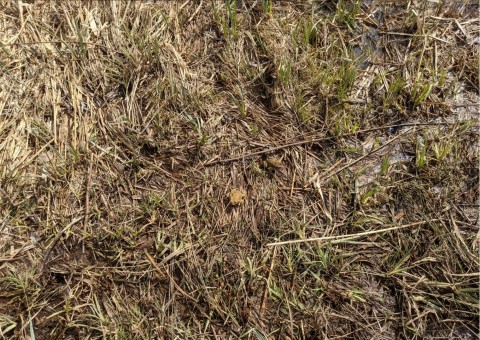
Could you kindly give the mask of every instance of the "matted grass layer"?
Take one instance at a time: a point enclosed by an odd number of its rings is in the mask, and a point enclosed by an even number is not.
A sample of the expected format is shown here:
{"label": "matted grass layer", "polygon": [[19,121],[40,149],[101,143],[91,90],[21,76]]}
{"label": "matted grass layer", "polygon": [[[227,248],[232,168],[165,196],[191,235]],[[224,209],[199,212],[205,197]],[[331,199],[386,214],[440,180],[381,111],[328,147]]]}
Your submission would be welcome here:
{"label": "matted grass layer", "polygon": [[479,45],[478,1],[307,1],[295,0],[74,1],[0,1],[0,326],[0,338],[49,339],[258,338],[333,338],[378,339],[477,338],[479,312],[478,67]]}

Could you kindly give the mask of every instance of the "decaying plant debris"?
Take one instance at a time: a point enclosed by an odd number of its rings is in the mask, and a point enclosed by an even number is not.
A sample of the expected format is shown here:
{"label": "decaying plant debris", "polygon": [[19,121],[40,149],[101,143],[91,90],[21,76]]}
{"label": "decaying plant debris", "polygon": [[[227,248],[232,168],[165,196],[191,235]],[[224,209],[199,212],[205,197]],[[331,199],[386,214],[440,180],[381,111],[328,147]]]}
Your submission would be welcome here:
{"label": "decaying plant debris", "polygon": [[[40,339],[257,338],[346,338],[367,339],[476,338],[478,331],[478,83],[479,26],[477,1],[332,1],[272,0],[96,1],[1,1],[0,12],[0,214],[0,337]],[[242,190],[241,202],[231,204],[233,190]]]}

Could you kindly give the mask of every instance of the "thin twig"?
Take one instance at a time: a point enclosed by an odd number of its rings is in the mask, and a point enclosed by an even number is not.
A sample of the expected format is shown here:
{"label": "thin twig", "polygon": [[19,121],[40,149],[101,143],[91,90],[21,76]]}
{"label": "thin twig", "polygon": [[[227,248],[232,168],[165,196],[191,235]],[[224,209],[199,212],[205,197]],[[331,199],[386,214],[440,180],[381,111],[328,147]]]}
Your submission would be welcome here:
{"label": "thin twig", "polygon": [[446,43],[448,44],[449,42],[443,39],[439,38],[435,36],[430,35],[418,34],[413,34],[400,32],[386,31],[381,31],[378,33],[390,35],[405,36],[411,37],[415,36],[420,37],[426,37],[434,39],[444,43]]}
{"label": "thin twig", "polygon": [[404,135],[411,131],[411,129],[407,131],[399,135],[398,135],[379,147],[370,152],[363,156],[349,163],[348,163],[322,179],[324,181],[332,177],[346,169],[358,163],[364,159],[376,153]]}
{"label": "thin twig", "polygon": [[155,269],[160,280],[162,280],[166,279],[166,275],[164,275],[164,274],[159,267],[156,262],[150,254],[146,251],[145,250],[145,254],[148,260],[154,268]]}
{"label": "thin twig", "polygon": [[269,270],[267,280],[266,280],[263,293],[260,307],[259,312],[259,318],[262,319],[263,310],[265,309],[265,306],[267,298],[269,287],[270,282],[275,262],[275,260],[277,248],[275,247],[273,250],[273,252]]}
{"label": "thin twig", "polygon": [[0,44],[0,47],[14,46],[31,45],[52,44],[72,44],[89,45],[93,45],[99,47],[107,48],[106,46],[101,44],[92,42],[84,41],[72,41],[56,40],[52,40],[50,41],[33,41],[29,42],[11,43],[4,43]]}
{"label": "thin twig", "polygon": [[431,122],[429,123],[410,123],[390,125],[386,126],[361,130],[339,136],[332,136],[315,138],[284,144],[279,146],[257,151],[254,151],[250,153],[235,157],[230,158],[211,161],[205,164],[205,166],[209,166],[217,164],[222,164],[240,160],[248,159],[254,156],[273,152],[281,149],[285,149],[291,147],[296,146],[328,140],[335,138],[340,138],[354,136],[359,134],[371,132],[381,130],[385,130],[395,128],[407,127],[430,126],[435,126],[439,125],[443,126],[448,125],[454,125],[449,123],[443,122]]}
{"label": "thin twig", "polygon": [[301,239],[287,241],[277,242],[267,244],[267,246],[275,246],[293,244],[310,242],[321,241],[343,241],[360,237],[375,234],[396,230],[412,227],[424,224],[426,223],[438,221],[438,219],[434,219],[429,221],[422,221],[404,225],[387,228],[359,233],[333,236],[319,237],[315,238]]}

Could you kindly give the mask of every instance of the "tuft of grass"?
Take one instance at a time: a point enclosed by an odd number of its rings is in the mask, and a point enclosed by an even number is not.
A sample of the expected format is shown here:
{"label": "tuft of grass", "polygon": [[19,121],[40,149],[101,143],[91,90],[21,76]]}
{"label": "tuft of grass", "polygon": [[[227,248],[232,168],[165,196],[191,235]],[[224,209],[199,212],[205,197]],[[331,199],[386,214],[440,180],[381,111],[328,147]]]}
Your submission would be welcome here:
{"label": "tuft of grass", "polygon": [[335,19],[341,24],[349,28],[347,29],[353,30],[356,25],[356,19],[360,12],[361,1],[357,0],[338,0],[336,7],[337,10]]}

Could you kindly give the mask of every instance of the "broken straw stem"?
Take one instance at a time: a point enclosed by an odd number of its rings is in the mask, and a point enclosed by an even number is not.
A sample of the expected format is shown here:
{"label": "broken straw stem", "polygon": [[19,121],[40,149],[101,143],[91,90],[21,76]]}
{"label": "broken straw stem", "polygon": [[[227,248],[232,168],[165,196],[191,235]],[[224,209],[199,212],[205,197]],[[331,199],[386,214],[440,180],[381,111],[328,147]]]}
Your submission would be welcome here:
{"label": "broken straw stem", "polygon": [[438,219],[434,219],[429,221],[422,221],[404,225],[387,228],[377,230],[373,230],[360,233],[352,234],[341,235],[321,237],[313,238],[301,239],[270,243],[267,244],[267,246],[275,246],[291,244],[310,242],[319,241],[337,241],[335,240],[343,241],[369,235],[381,233],[396,230],[412,227],[424,224],[429,222],[433,222],[438,221]]}

